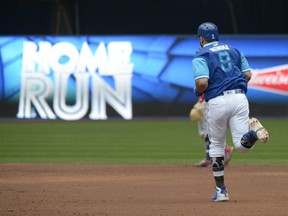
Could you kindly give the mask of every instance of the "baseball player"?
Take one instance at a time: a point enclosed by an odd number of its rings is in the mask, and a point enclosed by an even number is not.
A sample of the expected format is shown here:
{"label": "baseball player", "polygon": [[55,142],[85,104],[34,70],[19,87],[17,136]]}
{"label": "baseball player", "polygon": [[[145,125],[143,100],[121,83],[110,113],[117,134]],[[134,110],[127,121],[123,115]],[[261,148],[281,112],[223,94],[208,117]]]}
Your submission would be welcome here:
{"label": "baseball player", "polygon": [[[205,117],[205,109],[206,103],[204,99],[204,94],[202,94],[198,99],[197,103],[193,107],[190,112],[189,116],[192,122],[193,122],[197,121],[198,127],[198,132],[200,137],[204,140],[205,148],[205,159],[204,159],[200,161],[195,164],[196,167],[206,167],[210,165],[211,165],[211,159],[209,155],[209,151],[210,141],[208,137],[207,125],[207,121]],[[225,157],[224,162],[226,166],[227,166],[231,158],[232,153],[234,148],[231,146],[226,145],[225,150]]]}
{"label": "baseball player", "polygon": [[224,181],[224,146],[226,142],[226,134],[229,127],[230,129],[234,146],[238,151],[244,153],[250,151],[258,140],[267,143],[269,139],[268,131],[262,125],[257,118],[253,118],[249,119],[249,107],[248,100],[246,96],[247,88],[247,84],[251,78],[251,73],[248,62],[242,52],[235,48],[227,44],[218,41],[218,29],[216,25],[210,22],[206,22],[201,24],[198,28],[197,34],[202,48],[194,57],[192,61],[192,65],[194,76],[196,89],[195,94],[199,96],[204,93],[206,104],[206,116],[208,124],[208,136],[211,143],[209,151],[214,179],[216,186],[216,192],[212,198],[216,202],[229,200],[228,191]]}

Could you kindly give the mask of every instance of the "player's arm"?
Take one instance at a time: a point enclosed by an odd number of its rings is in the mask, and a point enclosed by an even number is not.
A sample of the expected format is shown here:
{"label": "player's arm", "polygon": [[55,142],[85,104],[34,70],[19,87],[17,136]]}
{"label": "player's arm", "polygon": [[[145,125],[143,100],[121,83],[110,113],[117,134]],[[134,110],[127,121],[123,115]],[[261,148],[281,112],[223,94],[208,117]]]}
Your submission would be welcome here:
{"label": "player's arm", "polygon": [[246,79],[247,83],[249,82],[252,76],[252,74],[250,70],[248,71],[246,71],[244,72],[245,78]]}
{"label": "player's arm", "polygon": [[195,85],[196,90],[198,93],[202,93],[207,89],[208,85],[209,73],[209,69],[206,60],[203,58],[196,58],[192,60],[193,72],[194,73]]}
{"label": "player's arm", "polygon": [[207,89],[208,85],[208,78],[200,78],[195,81],[196,85],[196,91],[200,93],[202,93]]}
{"label": "player's arm", "polygon": [[241,69],[244,74],[245,78],[247,82],[247,84],[250,80],[252,76],[252,75],[248,62],[243,53],[241,51]]}

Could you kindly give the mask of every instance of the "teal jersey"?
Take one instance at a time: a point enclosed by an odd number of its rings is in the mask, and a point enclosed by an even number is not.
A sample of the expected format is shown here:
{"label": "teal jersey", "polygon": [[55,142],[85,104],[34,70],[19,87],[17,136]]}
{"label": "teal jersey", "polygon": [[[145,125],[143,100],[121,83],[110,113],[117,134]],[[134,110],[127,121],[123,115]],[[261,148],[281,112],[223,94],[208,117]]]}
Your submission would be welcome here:
{"label": "teal jersey", "polygon": [[202,78],[208,78],[208,86],[204,93],[205,95],[205,100],[207,101],[217,96],[222,95],[223,91],[237,89],[242,89],[246,94],[247,90],[247,82],[244,73],[250,70],[248,62],[242,52],[226,44],[218,42],[213,42],[205,45],[201,51],[199,51],[193,59],[192,62],[193,71],[195,80]]}

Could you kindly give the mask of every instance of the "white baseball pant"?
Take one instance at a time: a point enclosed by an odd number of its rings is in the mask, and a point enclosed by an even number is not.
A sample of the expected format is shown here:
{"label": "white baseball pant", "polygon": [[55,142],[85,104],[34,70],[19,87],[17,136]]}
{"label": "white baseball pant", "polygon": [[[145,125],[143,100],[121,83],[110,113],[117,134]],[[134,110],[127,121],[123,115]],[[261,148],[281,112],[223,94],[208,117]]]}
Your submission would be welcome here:
{"label": "white baseball pant", "polygon": [[241,139],[244,134],[249,131],[249,104],[246,95],[242,93],[236,93],[232,90],[227,94],[225,94],[212,99],[207,102],[206,110],[206,114],[208,126],[208,135],[211,143],[210,146],[210,152],[209,150],[210,157],[222,157],[225,155],[226,135],[229,127],[232,136],[232,140],[235,147],[239,152],[246,152],[251,149],[246,148],[241,145]]}

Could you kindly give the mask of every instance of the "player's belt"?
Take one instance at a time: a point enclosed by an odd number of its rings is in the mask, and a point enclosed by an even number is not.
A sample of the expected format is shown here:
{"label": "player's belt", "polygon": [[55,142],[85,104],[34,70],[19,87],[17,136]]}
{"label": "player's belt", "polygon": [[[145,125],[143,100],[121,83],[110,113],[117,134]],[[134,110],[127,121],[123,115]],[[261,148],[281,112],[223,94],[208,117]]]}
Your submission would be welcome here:
{"label": "player's belt", "polygon": [[227,90],[222,92],[221,95],[225,95],[240,94],[245,94],[245,91],[241,89],[235,89],[233,90]]}

